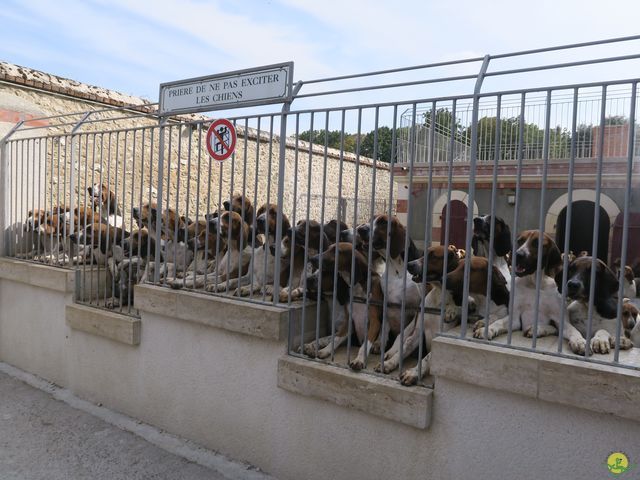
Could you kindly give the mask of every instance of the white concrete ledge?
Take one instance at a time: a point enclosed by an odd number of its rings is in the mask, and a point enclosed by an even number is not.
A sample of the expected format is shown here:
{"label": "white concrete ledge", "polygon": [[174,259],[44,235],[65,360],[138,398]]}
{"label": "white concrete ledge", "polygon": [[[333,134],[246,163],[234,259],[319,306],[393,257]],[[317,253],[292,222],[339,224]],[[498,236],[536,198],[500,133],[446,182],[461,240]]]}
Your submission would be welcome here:
{"label": "white concrete ledge", "polygon": [[104,337],[125,344],[135,346],[140,344],[141,334],[141,323],[140,319],[121,314],[116,313],[103,310],[96,308],[75,304],[73,305],[67,305],[65,311],[67,324],[70,328],[94,335]]}
{"label": "white concrete ledge", "polygon": [[75,271],[11,258],[4,257],[0,257],[0,278],[65,293],[73,293],[75,282]]}
{"label": "white concrete ledge", "polygon": [[279,341],[287,339],[289,311],[285,306],[275,306],[252,303],[232,298],[211,295],[150,285],[135,285],[135,306],[141,311],[157,314],[173,318],[197,323],[238,333]]}
{"label": "white concrete ledge", "polygon": [[294,393],[314,397],[424,430],[430,426],[432,408],[433,390],[421,387],[413,387],[409,388],[401,386],[398,381],[363,373],[357,373],[343,368],[285,355],[278,360],[278,387]]}
{"label": "white concrete ledge", "polygon": [[431,374],[437,378],[442,377],[487,388],[510,392],[545,401],[581,408],[600,413],[612,414],[623,418],[640,421],[640,371],[513,349],[465,340],[437,337],[432,344]]}

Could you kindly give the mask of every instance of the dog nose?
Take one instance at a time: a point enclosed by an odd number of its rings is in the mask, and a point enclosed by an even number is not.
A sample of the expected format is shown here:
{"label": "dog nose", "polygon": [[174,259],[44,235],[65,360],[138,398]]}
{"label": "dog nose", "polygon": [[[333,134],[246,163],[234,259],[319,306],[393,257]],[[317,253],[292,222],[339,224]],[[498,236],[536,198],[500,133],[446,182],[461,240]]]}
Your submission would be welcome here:
{"label": "dog nose", "polygon": [[420,269],[419,268],[418,262],[419,261],[415,260],[407,263],[407,271],[413,275],[414,275],[418,274]]}
{"label": "dog nose", "polygon": [[580,289],[581,284],[579,281],[573,280],[569,280],[567,283],[567,290],[569,294],[573,294],[577,293]]}

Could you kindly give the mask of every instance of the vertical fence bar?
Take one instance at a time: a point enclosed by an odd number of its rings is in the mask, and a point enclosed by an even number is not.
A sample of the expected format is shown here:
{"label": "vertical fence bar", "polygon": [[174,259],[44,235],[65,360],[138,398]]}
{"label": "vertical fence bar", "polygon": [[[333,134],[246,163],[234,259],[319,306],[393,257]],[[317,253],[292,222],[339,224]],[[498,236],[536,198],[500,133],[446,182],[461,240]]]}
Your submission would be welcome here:
{"label": "vertical fence bar", "polygon": [[[164,153],[165,135],[164,131],[167,119],[166,117],[161,117],[159,124],[159,136],[158,145],[159,145],[157,173],[157,199],[156,206],[158,215],[162,216],[162,201],[163,187],[164,165]],[[155,230],[155,243],[154,270],[153,283],[158,284],[160,279],[161,249],[159,248],[161,244],[161,235],[162,231],[161,226],[162,221],[156,221]],[[150,183],[150,189],[153,182],[151,180]],[[150,175],[150,181],[152,178]]]}
{"label": "vertical fence bar", "polygon": [[[526,104],[526,93],[521,93],[520,113],[518,139],[518,154],[516,182],[516,188],[514,210],[514,216],[512,234],[512,245],[514,250],[517,248],[518,223],[521,195],[521,189],[522,169],[524,153],[525,112]],[[515,285],[516,277],[516,256],[514,252],[511,258],[511,270],[512,274],[509,301],[509,317],[507,337],[507,344],[511,345],[512,341],[513,323],[513,315],[514,301],[516,293]]]}
{"label": "vertical fence bar", "polygon": [[[471,146],[470,173],[468,195],[468,209],[466,225],[466,241],[465,250],[471,253],[471,248],[474,204],[475,198],[475,182],[477,162],[479,105],[479,96],[484,78],[490,61],[490,55],[485,55],[481,68],[478,74],[474,91],[471,131]],[[462,302],[462,316],[460,332],[460,337],[464,338],[466,334],[468,318],[468,303],[470,270],[471,262],[465,262],[464,267],[463,297]]]}
{"label": "vertical fence bar", "polygon": [[595,191],[594,212],[594,222],[591,254],[592,258],[590,280],[588,314],[586,334],[587,348],[585,348],[585,357],[589,357],[591,353],[590,345],[592,330],[594,308],[596,269],[598,247],[600,219],[600,201],[602,178],[606,116],[607,87],[605,84],[602,89],[599,136],[599,141],[597,159],[597,167]]}
{"label": "vertical fence bar", "polygon": [[[23,125],[24,121],[18,121],[0,141],[0,185],[1,189],[0,197],[1,201],[0,206],[0,255],[10,255],[10,235],[9,228],[10,224],[7,223],[7,210],[11,215],[11,171],[11,158],[9,154],[8,141],[13,134]],[[7,197],[9,200],[9,208],[7,208]]]}
{"label": "vertical fence bar", "polygon": [[[302,82],[298,82],[293,89],[291,99],[285,102],[282,108],[281,116],[279,145],[280,147],[279,155],[278,178],[278,188],[277,192],[278,203],[276,227],[275,246],[275,258],[280,260],[281,256],[282,226],[283,216],[284,181],[286,154],[286,139],[287,117],[293,100],[302,86]],[[273,305],[277,304],[279,295],[279,287],[281,271],[280,261],[276,261],[274,268],[274,288]]]}
{"label": "vertical fence bar", "polygon": [[[577,143],[577,124],[579,89],[575,88],[573,93],[571,142],[569,166],[567,200],[567,206],[565,222],[565,236],[563,249],[564,255],[563,262],[562,283],[562,305],[567,305],[567,282],[569,259],[568,253],[570,246],[573,196],[573,180],[575,168],[576,151]],[[562,308],[560,314],[560,318],[558,330],[558,353],[562,353],[563,347],[563,334],[567,311],[567,308]]]}
{"label": "vertical fence bar", "polygon": [[496,111],[494,161],[492,181],[491,202],[490,213],[491,217],[490,224],[490,233],[489,244],[486,301],[484,316],[485,339],[488,335],[488,329],[490,321],[489,315],[491,302],[492,283],[492,269],[494,258],[495,227],[496,221],[496,205],[498,174],[498,166],[501,153],[501,142],[502,138],[501,131],[501,117],[502,95],[497,95]]}
{"label": "vertical fence bar", "polygon": [[627,263],[629,216],[631,192],[631,182],[633,170],[633,164],[635,141],[635,119],[636,107],[637,83],[633,83],[632,87],[630,104],[628,142],[626,179],[627,177],[624,199],[623,229],[620,262],[618,300],[616,322],[615,349],[614,354],[614,362],[619,362],[619,357],[621,330],[622,308],[624,292],[625,267]]}
{"label": "vertical fence bar", "polygon": [[[543,166],[539,217],[539,244],[541,245],[543,241],[545,213],[546,209],[546,200],[550,141],[551,102],[552,96],[551,90],[548,90],[546,96],[545,125],[543,149]],[[537,255],[536,282],[536,298],[534,306],[534,320],[532,332],[532,349],[536,350],[540,307],[540,290],[542,283],[543,268],[542,263],[542,255]]]}

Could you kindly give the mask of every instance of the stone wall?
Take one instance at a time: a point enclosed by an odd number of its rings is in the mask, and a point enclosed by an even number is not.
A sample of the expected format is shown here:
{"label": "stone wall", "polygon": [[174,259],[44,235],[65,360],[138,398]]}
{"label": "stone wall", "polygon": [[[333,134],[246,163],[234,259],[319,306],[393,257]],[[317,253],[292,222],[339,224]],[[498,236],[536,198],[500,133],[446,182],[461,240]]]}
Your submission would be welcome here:
{"label": "stone wall", "polygon": [[[128,223],[131,207],[151,199],[157,201],[159,144],[160,131],[157,118],[145,113],[153,110],[154,106],[142,99],[5,63],[0,63],[0,136],[18,120],[26,120],[25,126],[7,143],[8,167],[11,172],[15,214],[13,220],[18,222],[30,208],[43,208],[70,201],[70,192],[76,192],[75,204],[87,204],[86,187],[94,183],[106,183],[115,193]],[[216,209],[220,203],[234,193],[244,193],[255,204],[277,201],[279,137],[269,131],[279,132],[278,116],[272,129],[269,117],[262,117],[260,131],[244,127],[244,120],[237,122],[238,139],[235,156],[221,164],[210,159],[205,147],[205,134],[211,119],[198,115],[186,115],[170,119],[165,128],[163,202],[193,217]],[[358,198],[357,222],[369,219],[372,194],[376,199],[374,211],[386,211],[389,193],[389,171],[384,163],[374,168],[370,159],[356,159],[355,155],[316,145],[311,148],[308,143],[289,138],[286,143],[283,207],[286,214],[298,220],[304,217],[321,219],[323,207],[325,220],[336,217],[339,204],[349,223],[354,221],[354,202]],[[92,112],[72,138],[71,130],[87,111]],[[57,115],[66,117],[32,120]]]}

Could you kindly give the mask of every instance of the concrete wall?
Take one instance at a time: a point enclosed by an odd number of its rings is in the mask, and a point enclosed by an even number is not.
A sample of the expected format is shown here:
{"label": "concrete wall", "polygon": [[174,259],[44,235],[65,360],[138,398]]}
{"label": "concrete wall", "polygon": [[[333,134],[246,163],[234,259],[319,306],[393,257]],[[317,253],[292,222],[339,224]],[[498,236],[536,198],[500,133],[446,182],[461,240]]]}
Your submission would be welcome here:
{"label": "concrete wall", "polygon": [[[263,338],[177,318],[181,314],[161,296],[147,295],[147,303],[166,310],[166,315],[142,311],[141,342],[135,346],[65,326],[65,304],[71,304],[71,294],[31,285],[29,279],[18,282],[6,279],[13,267],[3,262],[0,269],[0,360],[65,386],[80,397],[96,402],[255,465],[281,479],[427,478],[434,479],[469,478],[606,478],[606,457],[613,451],[624,451],[635,464],[640,458],[640,422],[510,393],[452,380],[445,375],[436,376],[431,426],[426,431],[312,397],[302,396],[278,388],[277,363],[285,352],[285,342],[278,333],[275,338]],[[198,306],[204,321],[229,314],[228,306],[205,310]],[[637,383],[628,383],[630,401],[637,396]],[[596,395],[606,404],[607,391],[600,389]],[[376,401],[374,390],[370,390],[371,402]],[[181,308],[194,304],[187,299]]]}

